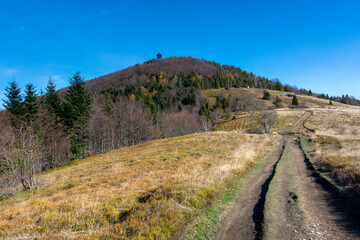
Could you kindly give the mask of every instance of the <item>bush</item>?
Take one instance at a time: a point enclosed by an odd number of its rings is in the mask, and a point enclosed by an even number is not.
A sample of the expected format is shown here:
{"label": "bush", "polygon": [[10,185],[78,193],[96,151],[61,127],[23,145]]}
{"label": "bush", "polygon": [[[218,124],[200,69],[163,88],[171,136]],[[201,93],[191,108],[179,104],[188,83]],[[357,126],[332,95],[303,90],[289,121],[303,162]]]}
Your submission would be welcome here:
{"label": "bush", "polygon": [[269,92],[265,90],[263,94],[263,95],[262,99],[265,100],[270,100],[270,93]]}
{"label": "bush", "polygon": [[276,97],[273,102],[273,103],[276,107],[280,107],[280,103],[283,101],[277,96]]}

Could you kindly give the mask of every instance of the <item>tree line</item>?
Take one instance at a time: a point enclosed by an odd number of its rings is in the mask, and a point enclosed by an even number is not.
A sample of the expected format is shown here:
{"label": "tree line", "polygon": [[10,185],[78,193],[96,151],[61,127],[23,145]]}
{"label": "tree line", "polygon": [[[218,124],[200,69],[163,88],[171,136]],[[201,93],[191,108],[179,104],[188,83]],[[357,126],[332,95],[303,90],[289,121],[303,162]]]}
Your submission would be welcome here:
{"label": "tree line", "polygon": [[18,84],[14,81],[5,89],[6,93],[4,103],[8,116],[8,125],[4,124],[0,129],[1,133],[0,142],[1,153],[0,154],[0,170],[3,176],[2,180],[6,180],[6,184],[14,188],[19,181],[25,190],[30,189],[37,185],[36,174],[43,170],[64,165],[67,159],[71,160],[84,157],[86,154],[86,148],[91,137],[90,124],[90,118],[92,99],[90,93],[86,90],[84,81],[79,72],[69,79],[70,85],[65,95],[62,100],[56,91],[54,82],[50,79],[46,88],[46,95],[40,98],[38,96],[34,85],[30,83],[25,86],[24,94],[22,94]]}

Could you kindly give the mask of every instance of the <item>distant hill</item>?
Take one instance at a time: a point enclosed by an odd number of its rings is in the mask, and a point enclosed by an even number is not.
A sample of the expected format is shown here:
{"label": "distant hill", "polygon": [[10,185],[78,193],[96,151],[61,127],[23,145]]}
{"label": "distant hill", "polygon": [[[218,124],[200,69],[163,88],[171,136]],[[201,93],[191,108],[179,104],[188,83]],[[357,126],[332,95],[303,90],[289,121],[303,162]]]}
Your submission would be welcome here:
{"label": "distant hill", "polygon": [[[317,95],[307,90],[284,85],[277,80],[273,80],[247,72],[238,67],[232,66],[190,57],[171,57],[163,59],[153,59],[143,63],[84,82],[92,97],[93,101],[90,124],[91,139],[87,143],[87,155],[107,152],[114,149],[130,146],[160,138],[172,137],[212,130],[224,118],[229,118],[232,112],[239,112],[291,107],[291,99],[284,98],[280,104],[273,104],[275,94],[281,92],[309,96],[308,100],[301,98],[300,106],[309,106],[314,96],[325,99],[321,104],[329,104],[329,100],[354,104],[358,104],[357,100],[346,96],[339,98],[334,98],[324,94]],[[69,134],[60,123],[54,128],[52,119],[48,117],[45,104],[41,96],[41,108],[38,124],[43,126],[42,132],[50,139],[44,138],[44,158],[54,158],[49,163],[45,164],[44,169],[60,166],[69,163]],[[0,114],[0,131],[10,129],[11,123],[5,111]],[[272,94],[271,101],[262,100],[263,89],[268,89]],[[64,96],[68,88],[58,90],[60,96]],[[253,89],[255,91],[243,91]]]}

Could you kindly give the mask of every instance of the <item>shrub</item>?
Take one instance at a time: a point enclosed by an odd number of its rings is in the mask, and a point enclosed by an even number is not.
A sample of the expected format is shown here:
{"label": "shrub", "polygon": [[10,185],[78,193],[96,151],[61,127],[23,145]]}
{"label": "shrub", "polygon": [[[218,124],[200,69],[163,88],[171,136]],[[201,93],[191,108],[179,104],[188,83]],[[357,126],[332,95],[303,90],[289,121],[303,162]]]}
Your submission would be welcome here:
{"label": "shrub", "polygon": [[263,95],[262,99],[265,100],[270,100],[270,93],[269,92],[265,90],[263,94]]}

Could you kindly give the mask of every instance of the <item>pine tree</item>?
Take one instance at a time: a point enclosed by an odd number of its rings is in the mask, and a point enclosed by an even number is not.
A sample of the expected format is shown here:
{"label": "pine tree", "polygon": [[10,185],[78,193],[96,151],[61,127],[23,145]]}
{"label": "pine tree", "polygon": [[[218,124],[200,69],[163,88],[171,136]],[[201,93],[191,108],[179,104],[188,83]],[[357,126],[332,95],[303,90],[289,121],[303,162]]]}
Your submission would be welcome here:
{"label": "pine tree", "polygon": [[81,158],[85,157],[85,149],[91,135],[89,128],[90,115],[91,111],[92,98],[88,91],[85,87],[84,78],[81,78],[80,74],[78,71],[73,77],[69,79],[71,85],[68,90],[65,96],[63,104],[63,117],[65,129],[70,135],[71,149],[72,155],[72,159]]}
{"label": "pine tree", "polygon": [[299,105],[298,100],[296,95],[294,95],[292,101],[292,105]]}
{"label": "pine tree", "polygon": [[263,94],[263,95],[262,99],[265,100],[270,100],[270,93],[269,92],[265,90]]}
{"label": "pine tree", "polygon": [[113,102],[109,93],[107,91],[104,95],[104,103],[103,108],[105,115],[110,116],[113,114]]}
{"label": "pine tree", "polygon": [[46,100],[46,105],[49,111],[59,117],[61,116],[61,104],[59,96],[56,91],[56,86],[50,77],[46,89],[46,95],[47,93]]}
{"label": "pine tree", "polygon": [[39,108],[39,104],[37,99],[36,90],[32,83],[28,83],[25,88],[24,107],[24,118],[25,120],[30,122],[35,121],[38,117]]}
{"label": "pine tree", "polygon": [[10,83],[10,86],[5,88],[6,93],[4,94],[7,98],[4,102],[3,106],[10,112],[12,116],[18,119],[22,118],[23,114],[24,114],[24,110],[22,102],[21,90],[18,85],[15,81],[14,81]]}
{"label": "pine tree", "polygon": [[279,97],[280,96],[276,96],[273,102],[273,104],[277,107],[279,107],[282,101]]}

